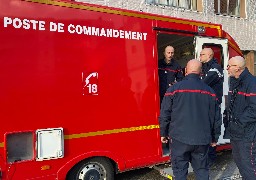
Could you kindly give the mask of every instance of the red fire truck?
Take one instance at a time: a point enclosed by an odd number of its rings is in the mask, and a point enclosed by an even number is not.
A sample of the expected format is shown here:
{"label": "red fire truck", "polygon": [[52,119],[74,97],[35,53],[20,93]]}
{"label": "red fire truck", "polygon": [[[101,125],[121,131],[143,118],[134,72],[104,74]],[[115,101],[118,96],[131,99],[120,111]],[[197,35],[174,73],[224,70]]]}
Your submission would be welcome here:
{"label": "red fire truck", "polygon": [[[113,174],[137,168],[155,165],[169,160],[168,151],[160,142],[158,118],[159,114],[158,59],[163,57],[163,51],[167,44],[174,46],[176,58],[183,67],[189,59],[199,58],[199,53],[204,46],[214,48],[216,56],[222,66],[226,68],[228,57],[242,54],[238,46],[229,34],[223,31],[221,25],[155,15],[141,12],[137,12],[94,5],[68,0],[0,0],[0,7],[0,80],[1,84],[0,93],[0,117],[1,121],[0,136],[0,173],[1,179],[12,180],[34,179],[57,180],[64,180],[115,179]],[[228,140],[220,139],[218,148],[223,148],[222,144],[227,144]],[[227,95],[227,76],[225,76],[225,86],[224,95]]]}

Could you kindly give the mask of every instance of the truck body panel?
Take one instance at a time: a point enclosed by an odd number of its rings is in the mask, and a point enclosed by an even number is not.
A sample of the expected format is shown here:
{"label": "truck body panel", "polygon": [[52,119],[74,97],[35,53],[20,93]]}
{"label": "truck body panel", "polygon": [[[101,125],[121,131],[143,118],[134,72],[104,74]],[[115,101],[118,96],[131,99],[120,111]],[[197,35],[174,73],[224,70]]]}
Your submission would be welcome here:
{"label": "truck body panel", "polygon": [[[169,157],[163,155],[163,149],[160,140],[158,117],[160,108],[159,99],[158,74],[157,61],[160,56],[161,44],[165,45],[158,35],[168,33],[192,39],[196,35],[219,38],[227,38],[219,25],[160,16],[70,1],[40,0],[1,0],[0,5],[0,70],[1,74],[0,79],[1,84],[0,95],[0,118],[3,122],[0,129],[0,165],[3,179],[65,179],[67,174],[77,163],[92,157],[104,157],[110,159],[112,163],[116,165],[116,173],[145,166],[149,166],[168,161]],[[56,157],[38,161],[38,148],[37,130],[63,128],[64,147],[64,155],[60,158]],[[232,54],[240,54],[239,48],[235,43]],[[198,33],[198,27],[205,27],[205,33]],[[26,148],[20,154],[16,146]],[[27,140],[27,144],[20,143],[23,139]],[[230,37],[230,43],[234,40]]]}

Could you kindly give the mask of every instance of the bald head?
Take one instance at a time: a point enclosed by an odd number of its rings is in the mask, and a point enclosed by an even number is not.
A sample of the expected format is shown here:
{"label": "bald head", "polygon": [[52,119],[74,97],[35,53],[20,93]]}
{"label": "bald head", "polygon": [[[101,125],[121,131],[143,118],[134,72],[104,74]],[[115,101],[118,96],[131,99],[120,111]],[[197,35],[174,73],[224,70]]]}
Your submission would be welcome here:
{"label": "bald head", "polygon": [[235,56],[231,58],[230,59],[228,62],[227,70],[230,77],[232,77],[239,78],[241,73],[244,71],[246,64],[245,59],[243,57],[239,56]]}
{"label": "bald head", "polygon": [[205,63],[211,60],[214,56],[214,51],[210,48],[205,48],[201,51],[200,56],[200,61],[203,63]]}
{"label": "bald head", "polygon": [[231,58],[230,58],[229,62],[230,62],[237,65],[239,67],[243,69],[245,68],[246,63],[244,58],[240,56],[236,56]]}
{"label": "bald head", "polygon": [[186,69],[186,75],[193,73],[198,74],[202,73],[201,72],[202,65],[201,62],[195,59],[190,60],[187,64]]}

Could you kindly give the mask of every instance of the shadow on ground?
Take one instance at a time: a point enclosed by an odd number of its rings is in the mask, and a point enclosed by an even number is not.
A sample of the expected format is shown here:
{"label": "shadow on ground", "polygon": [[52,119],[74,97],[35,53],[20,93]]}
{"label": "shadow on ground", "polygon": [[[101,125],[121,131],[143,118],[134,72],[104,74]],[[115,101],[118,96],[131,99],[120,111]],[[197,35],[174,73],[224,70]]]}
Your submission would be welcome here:
{"label": "shadow on ground", "polygon": [[[233,160],[231,151],[223,151],[218,153],[217,159],[216,161],[210,169],[210,180],[241,180],[238,169]],[[116,177],[117,180],[166,180],[168,179],[164,177],[160,175],[160,174],[157,170],[149,168],[144,168],[140,169],[118,174]],[[189,180],[195,180],[195,178],[194,173],[190,173],[188,179]],[[166,166],[167,165],[162,165],[162,167]]]}

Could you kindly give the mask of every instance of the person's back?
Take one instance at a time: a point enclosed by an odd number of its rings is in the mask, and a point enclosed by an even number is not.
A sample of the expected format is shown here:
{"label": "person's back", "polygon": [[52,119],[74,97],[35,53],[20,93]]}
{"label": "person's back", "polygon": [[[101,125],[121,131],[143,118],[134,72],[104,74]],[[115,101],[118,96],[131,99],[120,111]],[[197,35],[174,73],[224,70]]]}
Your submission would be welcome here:
{"label": "person's back", "polygon": [[[176,128],[171,128],[169,135],[173,138],[187,144],[198,145],[204,144],[208,144],[212,141],[211,132],[211,128],[213,127],[215,112],[211,113],[211,109],[214,110],[215,108],[215,102],[216,96],[213,90],[199,79],[199,75],[195,74],[188,74],[182,81],[177,83],[168,89],[165,95],[167,98],[163,101],[162,107],[170,105],[170,101],[173,101],[171,116],[172,121],[171,125]],[[170,98],[167,97],[171,95]],[[161,109],[164,110],[164,108]]]}
{"label": "person's back", "polygon": [[215,127],[221,125],[221,123],[215,120],[220,120],[216,116],[218,113],[218,107],[216,95],[213,89],[200,80],[199,75],[201,71],[201,62],[194,60],[190,60],[187,65],[185,78],[181,81],[168,88],[163,100],[161,108],[159,122],[160,120],[160,127],[161,141],[166,144],[169,139],[171,154],[171,158],[174,176],[177,180],[182,179],[186,179],[189,163],[190,161],[196,175],[196,179],[201,180],[209,179],[208,158],[208,152],[209,144],[212,146],[216,146],[216,142],[221,132],[215,132]]}

